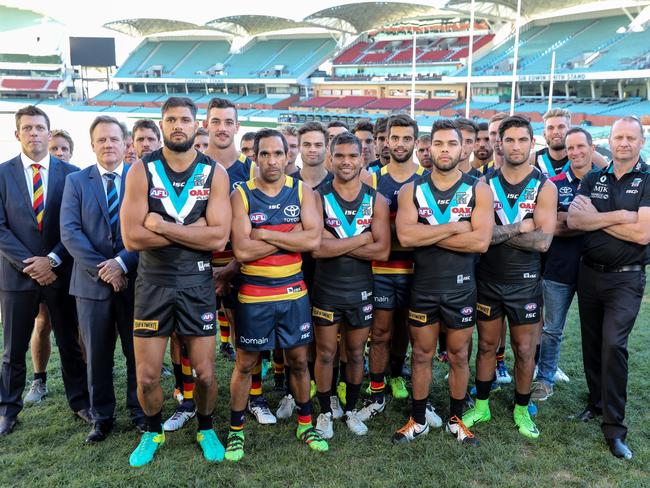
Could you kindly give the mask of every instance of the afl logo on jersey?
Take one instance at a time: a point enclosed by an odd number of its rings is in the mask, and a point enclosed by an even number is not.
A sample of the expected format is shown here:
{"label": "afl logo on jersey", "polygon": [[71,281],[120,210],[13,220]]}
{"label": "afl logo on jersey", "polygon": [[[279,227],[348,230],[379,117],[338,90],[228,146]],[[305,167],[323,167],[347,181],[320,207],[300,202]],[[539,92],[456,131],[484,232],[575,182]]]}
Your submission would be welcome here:
{"label": "afl logo on jersey", "polygon": [[286,207],[285,207],[283,211],[286,216],[289,217],[296,217],[300,215],[300,207],[296,205],[290,205]]}
{"label": "afl logo on jersey", "polygon": [[433,213],[431,209],[427,207],[422,207],[418,209],[418,214],[419,216],[424,218],[431,217]]}
{"label": "afl logo on jersey", "polygon": [[524,306],[526,311],[531,312],[537,309],[537,304],[535,303],[529,303]]}
{"label": "afl logo on jersey", "polygon": [[167,189],[154,187],[150,190],[149,195],[152,198],[159,199],[163,199],[168,197],[168,191],[166,190]]}
{"label": "afl logo on jersey", "polygon": [[211,312],[207,312],[201,315],[201,319],[205,322],[212,322],[214,319],[214,314]]}
{"label": "afl logo on jersey", "polygon": [[333,228],[340,227],[341,224],[339,219],[333,218],[327,218],[325,221],[326,225]]}
{"label": "afl logo on jersey", "polygon": [[266,221],[268,217],[265,213],[261,212],[256,212],[250,215],[250,221],[253,223],[262,223]]}
{"label": "afl logo on jersey", "polygon": [[473,307],[466,307],[462,309],[461,309],[460,313],[465,316],[467,316],[472,315],[473,311]]}
{"label": "afl logo on jersey", "polygon": [[310,325],[309,323],[304,323],[300,326],[300,330],[303,332],[305,332],[309,330],[311,326]]}
{"label": "afl logo on jersey", "polygon": [[495,201],[494,204],[494,210],[497,211],[502,209],[503,207],[502,203],[498,201]]}

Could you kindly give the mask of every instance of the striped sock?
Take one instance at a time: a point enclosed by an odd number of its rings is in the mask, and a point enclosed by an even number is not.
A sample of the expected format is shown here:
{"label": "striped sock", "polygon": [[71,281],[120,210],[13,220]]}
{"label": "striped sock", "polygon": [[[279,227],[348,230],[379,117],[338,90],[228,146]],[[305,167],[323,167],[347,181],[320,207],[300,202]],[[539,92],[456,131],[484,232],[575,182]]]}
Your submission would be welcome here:
{"label": "striped sock", "polygon": [[194,380],[192,373],[192,370],[188,355],[185,346],[182,346],[181,359],[183,382],[183,392],[184,400],[193,400]]}
{"label": "striped sock", "polygon": [[217,314],[218,321],[220,334],[220,343],[228,343],[230,339],[230,325],[225,314],[222,310],[219,310]]}
{"label": "striped sock", "polygon": [[249,394],[250,394],[251,400],[253,400],[262,395],[262,377],[261,375],[262,367],[261,355],[252,370],[251,386]]}
{"label": "striped sock", "polygon": [[312,404],[311,400],[304,403],[296,402],[297,411],[298,415],[298,422],[299,428],[304,428],[312,425]]}
{"label": "striped sock", "polygon": [[384,373],[370,373],[370,382],[371,396],[376,400],[382,400],[384,395],[385,384]]}
{"label": "striped sock", "polygon": [[231,410],[230,431],[239,432],[243,430],[244,426],[244,418],[245,410],[237,411]]}

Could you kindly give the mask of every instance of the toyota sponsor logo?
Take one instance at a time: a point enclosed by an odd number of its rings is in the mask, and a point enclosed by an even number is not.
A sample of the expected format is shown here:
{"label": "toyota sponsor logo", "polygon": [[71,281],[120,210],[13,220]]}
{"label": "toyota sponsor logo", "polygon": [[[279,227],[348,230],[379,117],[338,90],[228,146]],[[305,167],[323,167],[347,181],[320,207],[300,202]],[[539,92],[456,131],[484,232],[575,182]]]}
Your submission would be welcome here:
{"label": "toyota sponsor logo", "polygon": [[167,189],[155,187],[150,190],[149,195],[152,198],[159,199],[163,199],[169,196]]}
{"label": "toyota sponsor logo", "polygon": [[266,221],[268,217],[265,213],[261,212],[256,212],[250,215],[250,221],[253,223],[261,223]]}
{"label": "toyota sponsor logo", "polygon": [[432,216],[433,212],[432,212],[431,208],[427,207],[422,207],[418,209],[418,213],[420,217],[426,218]]}
{"label": "toyota sponsor logo", "polygon": [[286,216],[291,217],[296,217],[301,214],[300,213],[300,207],[297,205],[290,205],[286,207],[285,207],[283,211]]}
{"label": "toyota sponsor logo", "polygon": [[531,312],[537,309],[537,304],[535,303],[529,303],[524,306],[526,311]]}
{"label": "toyota sponsor logo", "polygon": [[210,312],[207,312],[201,315],[201,319],[205,322],[212,322],[214,319],[214,313]]}
{"label": "toyota sponsor logo", "polygon": [[473,307],[464,307],[460,312],[462,315],[467,316],[471,315],[473,312]]}
{"label": "toyota sponsor logo", "polygon": [[325,221],[325,222],[327,226],[335,228],[336,227],[340,227],[341,223],[339,219],[335,218],[327,218]]}
{"label": "toyota sponsor logo", "polygon": [[311,326],[309,323],[303,323],[300,327],[300,331],[305,332],[309,330]]}
{"label": "toyota sponsor logo", "polygon": [[572,189],[569,187],[562,187],[559,189],[559,193],[562,195],[572,194]]}

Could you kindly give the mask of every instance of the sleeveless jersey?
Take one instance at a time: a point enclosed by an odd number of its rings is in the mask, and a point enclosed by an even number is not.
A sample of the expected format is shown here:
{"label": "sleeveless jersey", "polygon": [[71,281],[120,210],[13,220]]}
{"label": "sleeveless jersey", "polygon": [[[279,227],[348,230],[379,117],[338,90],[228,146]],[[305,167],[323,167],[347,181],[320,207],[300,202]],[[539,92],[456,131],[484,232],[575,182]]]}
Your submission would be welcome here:
{"label": "sleeveless jersey", "polygon": [[[230,183],[230,190],[232,191],[239,186],[254,177],[255,163],[241,152],[238,159],[229,167],[226,170],[228,174]],[[212,253],[211,265],[215,267],[224,267],[234,260],[234,256],[230,242],[228,242],[224,251]]]}
{"label": "sleeveless jersey", "polygon": [[[303,263],[302,267],[304,279],[309,288],[313,287],[316,264],[316,260],[312,257],[311,253],[303,253],[302,256]],[[319,184],[312,188],[316,192],[323,185],[333,180],[334,176],[331,172],[328,171],[323,179]],[[290,176],[297,180],[303,181],[299,168],[297,170],[289,175]]]}
{"label": "sleeveless jersey", "polygon": [[[372,271],[370,261],[360,259],[347,255],[337,257],[317,259],[316,264],[314,284],[314,295],[318,295],[319,299],[329,305],[353,305],[369,298],[369,292],[372,288]],[[324,228],[338,239],[350,238],[371,231],[371,226],[376,198],[376,190],[363,183],[360,192],[353,201],[346,201],[338,194],[331,181],[321,185],[318,191],[323,206]]]}
{"label": "sleeveless jersey", "polygon": [[[411,177],[402,182],[396,182],[392,177],[388,171],[388,166],[384,166],[378,171],[371,174],[372,182],[372,187],[379,193],[387,199],[389,206],[391,229],[394,229],[394,224],[398,206],[398,193],[402,186],[429,172],[423,167],[418,165],[416,170]],[[391,239],[391,250],[388,261],[372,261],[373,274],[413,274],[413,253],[411,248],[402,248],[393,231]]]}
{"label": "sleeveless jersey", "polygon": [[[428,246],[416,247],[414,251],[415,271],[413,284],[414,288],[426,293],[433,292],[447,293],[465,286],[474,286],[475,282],[474,276],[476,257],[475,253],[464,253],[445,249],[434,244]],[[440,225],[453,222],[470,221],[475,204],[475,190],[478,180],[467,174],[462,174],[458,181],[448,190],[443,191],[436,188],[430,176],[423,176],[415,181],[413,199],[418,212],[418,222],[427,225]]]}
{"label": "sleeveless jersey", "polygon": [[[192,164],[183,173],[175,173],[164,160],[162,148],[146,155],[142,158],[148,185],[148,201],[149,211],[161,215],[165,221],[188,225],[204,217],[216,163],[202,153],[198,153]],[[140,252],[138,274],[153,283],[163,286],[190,286],[200,284],[211,279],[210,252],[191,249],[176,243],[164,247]]]}
{"label": "sleeveless jersey", "polygon": [[547,147],[536,152],[535,166],[546,176],[550,178],[565,172],[570,168],[570,162],[567,156],[559,160],[556,160],[550,157],[548,149]]}
{"label": "sleeveless jersey", "polygon": [[[301,253],[279,250],[273,254],[251,262],[242,263],[241,268],[242,284],[239,291],[239,300],[243,303],[251,303],[298,299],[308,294],[303,278]],[[285,175],[285,184],[277,195],[272,197],[266,194],[256,187],[255,178],[236,188],[241,195],[253,229],[262,228],[283,232],[290,232],[301,221],[302,182]]]}
{"label": "sleeveless jersey", "polygon": [[[492,190],[494,197],[495,221],[497,225],[506,225],[520,222],[533,216],[540,190],[547,179],[537,168],[533,168],[531,172],[519,184],[511,185],[505,180],[500,169],[487,176],[486,180]],[[541,266],[541,257],[539,252],[519,250],[502,243],[490,246],[487,252],[481,256],[477,269],[477,275],[480,280],[511,283],[524,282],[540,278]]]}

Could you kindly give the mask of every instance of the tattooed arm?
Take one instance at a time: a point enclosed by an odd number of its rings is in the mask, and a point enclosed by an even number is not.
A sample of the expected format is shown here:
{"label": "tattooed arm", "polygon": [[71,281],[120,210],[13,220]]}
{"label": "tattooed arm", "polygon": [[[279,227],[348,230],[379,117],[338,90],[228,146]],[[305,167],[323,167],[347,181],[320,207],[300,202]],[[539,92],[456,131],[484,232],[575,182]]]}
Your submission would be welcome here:
{"label": "tattooed arm", "polygon": [[506,245],[520,250],[546,252],[550,246],[556,226],[557,216],[557,189],[551,182],[547,181],[542,188],[539,194],[533,217],[534,224],[536,228],[533,232],[518,235],[506,241]]}

